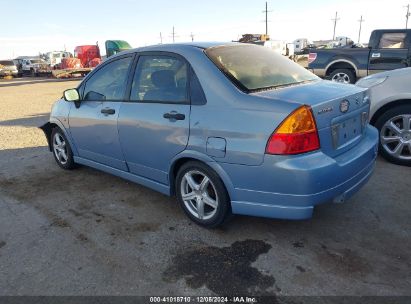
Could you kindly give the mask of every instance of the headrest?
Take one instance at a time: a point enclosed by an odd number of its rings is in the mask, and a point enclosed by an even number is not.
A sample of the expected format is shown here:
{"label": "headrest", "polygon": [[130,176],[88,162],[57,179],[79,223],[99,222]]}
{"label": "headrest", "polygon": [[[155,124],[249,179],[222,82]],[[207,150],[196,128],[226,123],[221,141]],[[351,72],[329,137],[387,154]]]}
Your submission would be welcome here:
{"label": "headrest", "polygon": [[161,71],[156,71],[151,74],[151,80],[155,87],[176,87],[174,77],[175,75],[173,71],[169,70],[159,70]]}

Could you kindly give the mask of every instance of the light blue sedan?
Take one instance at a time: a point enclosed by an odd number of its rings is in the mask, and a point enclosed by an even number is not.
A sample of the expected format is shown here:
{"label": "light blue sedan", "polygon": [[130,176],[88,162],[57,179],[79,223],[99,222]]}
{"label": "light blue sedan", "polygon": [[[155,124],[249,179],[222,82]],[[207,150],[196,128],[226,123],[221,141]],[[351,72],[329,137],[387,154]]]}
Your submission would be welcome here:
{"label": "light blue sedan", "polygon": [[214,227],[222,224],[230,213],[288,219],[305,219],[311,217],[315,205],[331,201],[342,202],[362,187],[372,174],[376,158],[378,137],[377,130],[368,124],[370,100],[366,89],[322,80],[284,57],[265,47],[245,44],[192,43],[152,46],[126,51],[108,59],[85,78],[78,87],[64,92],[64,98],[54,104],[49,122],[41,127],[45,133],[56,161],[63,169],[72,169],[78,164],[89,166],[121,177],[169,195],[176,195],[183,209],[192,220],[203,226]]}

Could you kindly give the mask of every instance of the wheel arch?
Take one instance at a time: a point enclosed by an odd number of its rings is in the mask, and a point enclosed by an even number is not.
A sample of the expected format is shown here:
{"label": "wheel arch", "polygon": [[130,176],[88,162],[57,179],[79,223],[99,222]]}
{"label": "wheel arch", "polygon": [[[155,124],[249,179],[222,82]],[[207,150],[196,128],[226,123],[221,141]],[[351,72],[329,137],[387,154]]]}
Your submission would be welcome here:
{"label": "wheel arch", "polygon": [[326,66],[325,71],[325,76],[329,76],[332,72],[338,69],[346,69],[353,70],[356,77],[358,77],[358,69],[354,63],[348,60],[342,59],[338,59],[331,62]]}
{"label": "wheel arch", "polygon": [[370,124],[374,126],[378,119],[378,118],[391,108],[404,105],[411,105],[411,99],[397,99],[399,100],[394,100],[389,102],[385,104],[376,111],[373,115],[370,120]]}
{"label": "wheel arch", "polygon": [[48,145],[49,150],[52,151],[51,142],[51,138],[52,130],[57,127],[61,129],[66,137],[69,143],[74,156],[78,156],[77,150],[71,138],[66,129],[63,125],[59,120],[50,120],[52,121],[48,122],[43,125],[39,127],[44,133],[46,137]]}
{"label": "wheel arch", "polygon": [[210,157],[204,154],[197,151],[193,151],[185,150],[174,158],[171,163],[169,174],[170,194],[173,195],[175,194],[175,181],[177,174],[178,170],[186,163],[190,161],[198,161],[206,165],[215,171],[222,181],[227,191],[228,195],[231,201],[233,193],[234,188],[230,178],[220,164]]}

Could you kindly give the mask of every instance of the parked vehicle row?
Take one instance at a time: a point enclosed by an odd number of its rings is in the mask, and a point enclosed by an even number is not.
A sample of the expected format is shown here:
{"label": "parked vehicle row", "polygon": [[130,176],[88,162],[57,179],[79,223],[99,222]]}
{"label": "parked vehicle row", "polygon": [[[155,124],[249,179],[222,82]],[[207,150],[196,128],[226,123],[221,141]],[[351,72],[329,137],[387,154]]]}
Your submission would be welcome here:
{"label": "parked vehicle row", "polygon": [[311,49],[308,59],[308,68],[318,76],[339,82],[348,83],[355,83],[357,79],[373,74],[389,70],[403,68],[411,66],[411,30],[399,29],[392,29],[390,30],[377,30],[373,31],[370,37],[368,48],[346,48],[324,49]]}
{"label": "parked vehicle row", "polygon": [[160,45],[126,51],[109,58],[90,73],[77,88],[64,91],[64,98],[54,103],[49,122],[42,126],[57,164],[64,169],[72,169],[78,164],[87,165],[143,185],[168,195],[176,195],[183,209],[192,220],[201,225],[211,227],[221,225],[230,213],[289,219],[305,219],[311,216],[316,205],[332,201],[342,203],[360,189],[372,175],[377,154],[378,131],[368,124],[370,101],[368,90],[360,87],[324,81],[305,69],[268,48],[247,44],[194,44]]}
{"label": "parked vehicle row", "polygon": [[[20,76],[24,75],[37,76],[46,74],[51,75],[57,78],[65,77],[69,77],[73,75],[85,75],[101,63],[102,59],[99,46],[97,45],[83,45],[75,47],[74,51],[74,55],[66,51],[58,51],[48,52],[39,56],[21,56],[15,59],[15,65],[12,60],[3,61],[4,65],[0,66],[0,76]],[[107,40],[105,44],[107,57],[109,57],[117,53],[130,49],[131,47],[126,41],[120,40]],[[16,68],[18,72],[14,72]]]}

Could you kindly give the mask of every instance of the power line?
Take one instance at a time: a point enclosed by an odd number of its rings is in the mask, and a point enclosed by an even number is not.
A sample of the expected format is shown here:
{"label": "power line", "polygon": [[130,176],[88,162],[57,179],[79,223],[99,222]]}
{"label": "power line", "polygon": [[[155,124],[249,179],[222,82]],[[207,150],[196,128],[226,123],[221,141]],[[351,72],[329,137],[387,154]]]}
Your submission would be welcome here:
{"label": "power line", "polygon": [[360,20],[357,21],[360,23],[359,29],[358,42],[359,43],[360,43],[360,39],[361,35],[362,24],[365,20],[364,21],[363,16],[361,16]]}
{"label": "power line", "polygon": [[335,17],[335,18],[330,20],[334,21],[334,27],[333,36],[333,40],[335,40],[336,25],[338,20],[340,20],[340,18],[338,18],[338,12],[336,12]]}

